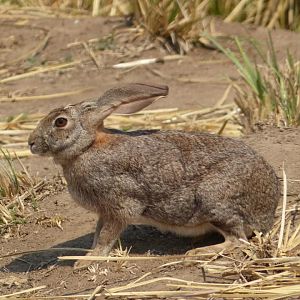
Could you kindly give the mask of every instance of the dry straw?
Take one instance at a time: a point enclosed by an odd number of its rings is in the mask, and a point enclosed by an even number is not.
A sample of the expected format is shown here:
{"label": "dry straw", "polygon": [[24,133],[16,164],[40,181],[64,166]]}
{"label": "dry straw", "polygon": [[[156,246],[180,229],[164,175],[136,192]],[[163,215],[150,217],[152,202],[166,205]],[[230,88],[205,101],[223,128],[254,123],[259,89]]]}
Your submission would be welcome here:
{"label": "dry straw", "polygon": [[23,96],[18,96],[4,97],[0,97],[0,102],[15,102],[22,101],[41,100],[46,100],[60,98],[75,95],[76,95],[87,91],[91,89],[84,88],[86,89],[81,89],[73,91],[57,93],[45,95],[41,95]]}
{"label": "dry straw", "polygon": [[73,62],[60,64],[52,66],[42,67],[41,67],[36,70],[21,74],[8,77],[0,80],[0,83],[6,83],[22,79],[37,75],[38,74],[44,73],[47,72],[54,71],[58,70],[72,67],[81,63],[81,61],[75,61]]}

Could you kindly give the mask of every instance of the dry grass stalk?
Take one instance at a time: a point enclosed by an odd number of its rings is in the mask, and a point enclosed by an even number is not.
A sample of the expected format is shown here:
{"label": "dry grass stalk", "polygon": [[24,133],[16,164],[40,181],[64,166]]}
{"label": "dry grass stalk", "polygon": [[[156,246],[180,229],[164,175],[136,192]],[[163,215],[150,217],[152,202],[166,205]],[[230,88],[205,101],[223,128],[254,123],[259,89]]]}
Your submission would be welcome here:
{"label": "dry grass stalk", "polygon": [[14,299],[14,297],[19,295],[26,294],[38,291],[39,290],[44,289],[47,287],[44,285],[42,286],[40,286],[32,288],[17,292],[9,294],[4,295],[0,295],[0,299]]}
{"label": "dry grass stalk", "polygon": [[284,231],[285,227],[285,223],[286,215],[285,217],[286,212],[287,198],[287,179],[286,174],[284,168],[284,163],[283,165],[283,202],[282,209],[281,224],[279,237],[278,242],[278,248],[279,250],[282,246]]}
{"label": "dry grass stalk", "polygon": [[[14,151],[13,149],[7,148],[6,151],[7,149],[8,153],[12,153],[21,158],[30,156],[31,154],[30,150],[16,150]],[[4,158],[4,155],[2,154],[0,154],[0,158]]]}
{"label": "dry grass stalk", "polygon": [[40,95],[24,96],[20,96],[4,97],[0,97],[0,102],[11,102],[22,101],[41,100],[46,100],[64,97],[70,96],[82,93],[87,91],[91,89],[86,88],[85,89],[81,89],[73,91],[57,93],[45,95]]}
{"label": "dry grass stalk", "polygon": [[[117,262],[121,261],[122,262],[131,261],[135,261],[156,260],[162,260],[178,258],[186,258],[186,255],[179,255],[151,256],[130,256],[124,255],[122,256],[59,256],[58,259],[61,260],[89,260],[96,261]],[[188,258],[197,258],[196,254],[195,256],[191,256]],[[125,250],[126,254],[128,253]],[[202,261],[200,262],[204,262],[206,261]],[[209,253],[208,256],[210,255]],[[201,260],[196,260],[199,261]]]}
{"label": "dry grass stalk", "polygon": [[42,249],[26,251],[15,252],[0,256],[0,259],[11,257],[14,257],[22,255],[33,254],[37,254],[47,252],[53,252],[72,251],[76,251],[87,252],[91,251],[90,249],[78,248],[66,247],[62,247],[64,248],[54,248]]}
{"label": "dry grass stalk", "polygon": [[103,68],[97,60],[97,59],[94,52],[88,45],[86,42],[83,42],[82,44],[84,48],[90,57],[92,61],[95,65],[99,71]]}
{"label": "dry grass stalk", "polygon": [[103,286],[104,285],[100,285],[98,286],[97,286],[93,292],[88,298],[87,300],[92,300],[96,299],[96,295],[99,294],[100,291],[104,289]]}
{"label": "dry grass stalk", "polygon": [[61,69],[72,67],[82,62],[80,61],[73,61],[75,62],[66,63],[53,66],[42,67],[36,70],[21,74],[8,77],[0,80],[0,83],[5,83],[30,77],[39,74],[47,72],[54,71]]}
{"label": "dry grass stalk", "polygon": [[241,0],[233,9],[230,13],[224,20],[226,22],[231,22],[237,19],[238,15],[243,11],[244,7],[248,4],[249,0]]}
{"label": "dry grass stalk", "polygon": [[169,55],[159,58],[142,59],[134,61],[116,64],[112,66],[113,68],[118,69],[126,68],[130,68],[138,66],[147,65],[149,64],[160,63],[173,60],[179,60],[183,58],[183,56],[181,55]]}

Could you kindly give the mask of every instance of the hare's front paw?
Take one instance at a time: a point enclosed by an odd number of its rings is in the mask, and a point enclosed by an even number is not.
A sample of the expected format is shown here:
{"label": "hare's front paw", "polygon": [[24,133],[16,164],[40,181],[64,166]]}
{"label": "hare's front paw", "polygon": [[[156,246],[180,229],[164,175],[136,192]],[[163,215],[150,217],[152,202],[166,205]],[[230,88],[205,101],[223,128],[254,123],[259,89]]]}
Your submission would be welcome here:
{"label": "hare's front paw", "polygon": [[[96,263],[96,261],[92,260],[85,260],[79,259],[81,260],[77,260],[74,265],[74,270],[79,270],[86,269],[94,263]],[[90,256],[94,256],[95,255],[89,254],[87,254],[86,257]]]}
{"label": "hare's front paw", "polygon": [[94,264],[98,263],[101,261],[93,260],[89,260],[88,257],[102,256],[107,256],[108,254],[108,252],[103,250],[107,250],[105,249],[99,248],[95,248],[93,251],[89,252],[86,256],[87,259],[81,259],[76,261],[74,265],[74,268],[75,270],[86,269],[90,266]]}

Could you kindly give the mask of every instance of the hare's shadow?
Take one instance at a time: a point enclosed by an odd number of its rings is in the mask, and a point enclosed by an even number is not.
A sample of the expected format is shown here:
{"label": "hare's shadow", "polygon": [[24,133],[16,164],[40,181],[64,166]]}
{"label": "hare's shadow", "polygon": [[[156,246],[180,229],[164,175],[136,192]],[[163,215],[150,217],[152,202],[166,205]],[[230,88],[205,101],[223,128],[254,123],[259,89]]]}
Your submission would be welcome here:
{"label": "hare's shadow", "polygon": [[[129,226],[127,230],[121,235],[121,244],[123,249],[130,249],[131,255],[149,253],[153,255],[170,255],[183,254],[187,251],[194,248],[206,246],[222,242],[224,240],[219,234],[214,234],[197,238],[193,238],[179,237],[170,233],[162,233],[154,228],[146,226]],[[12,261],[4,266],[0,268],[10,272],[28,272],[39,269],[42,269],[57,263],[57,257],[65,255],[84,255],[86,251],[74,250],[76,251],[63,250],[59,251],[48,251],[26,254],[16,258]],[[53,246],[53,248],[78,248],[87,249],[92,245],[93,234],[91,233],[75,239]],[[73,265],[75,261],[60,261],[58,265]]]}

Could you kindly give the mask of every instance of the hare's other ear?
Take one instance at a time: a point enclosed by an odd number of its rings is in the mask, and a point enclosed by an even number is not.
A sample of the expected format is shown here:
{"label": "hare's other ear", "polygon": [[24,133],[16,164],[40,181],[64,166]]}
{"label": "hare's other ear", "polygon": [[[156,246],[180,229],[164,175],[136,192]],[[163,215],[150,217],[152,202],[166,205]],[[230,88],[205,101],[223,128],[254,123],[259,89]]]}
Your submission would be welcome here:
{"label": "hare's other ear", "polygon": [[85,118],[84,119],[88,122],[90,127],[99,126],[103,123],[103,120],[111,114],[115,112],[116,113],[128,114],[136,112],[140,110],[149,105],[158,98],[165,97],[168,93],[168,87],[163,85],[159,85],[138,83],[129,84],[111,89],[107,91],[95,102],[87,102],[81,103],[81,108],[85,113]]}

